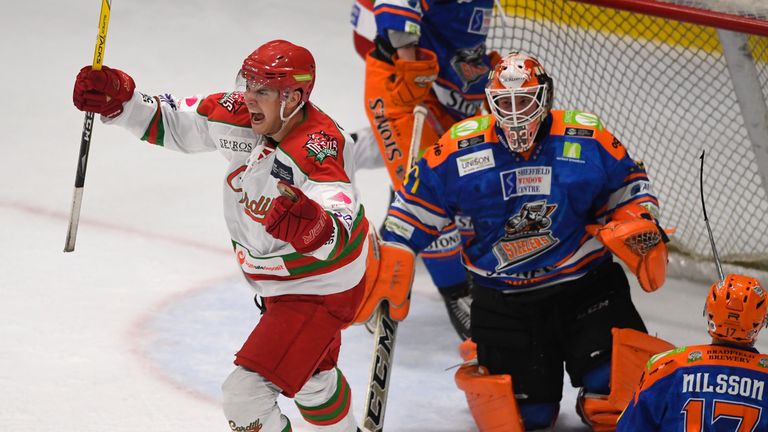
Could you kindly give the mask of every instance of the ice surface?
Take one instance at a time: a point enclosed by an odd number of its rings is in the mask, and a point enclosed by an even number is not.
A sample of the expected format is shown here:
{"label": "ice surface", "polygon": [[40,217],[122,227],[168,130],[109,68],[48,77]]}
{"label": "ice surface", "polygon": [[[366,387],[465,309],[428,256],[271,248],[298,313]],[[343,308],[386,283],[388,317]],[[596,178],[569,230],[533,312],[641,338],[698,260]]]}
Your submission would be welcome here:
{"label": "ice surface", "polygon": [[[83,116],[71,104],[72,82],[77,71],[92,60],[99,10],[98,0],[6,4],[0,17],[2,69],[0,87],[7,100],[0,109],[4,138],[0,146],[0,405],[0,431],[228,431],[219,406],[219,384],[231,369],[232,356],[259,317],[248,288],[239,281],[220,207],[224,159],[215,154],[187,156],[140,143],[123,130],[95,125],[76,252],[63,253]],[[230,89],[242,59],[263,41],[283,37],[314,51],[319,73],[312,99],[350,131],[367,124],[362,109],[363,63],[354,53],[348,19],[349,1],[182,1],[116,0],[113,4],[104,64],[127,70],[146,93],[203,94]],[[446,318],[441,300],[421,267],[416,280],[411,316],[400,326],[386,422],[388,431],[468,431],[474,428],[462,395],[453,385],[453,372],[443,370],[457,363],[456,338]],[[651,331],[679,344],[707,341],[700,312],[706,287],[672,280],[662,291],[648,295],[633,287],[635,299]],[[340,363],[354,389],[354,410],[360,419],[373,341],[362,327],[347,330]],[[358,177],[370,217],[378,224],[384,215],[387,178],[383,171],[368,171]],[[574,391],[567,387],[557,431],[584,431],[573,412]],[[294,419],[295,430],[307,430],[289,399],[280,402]]]}

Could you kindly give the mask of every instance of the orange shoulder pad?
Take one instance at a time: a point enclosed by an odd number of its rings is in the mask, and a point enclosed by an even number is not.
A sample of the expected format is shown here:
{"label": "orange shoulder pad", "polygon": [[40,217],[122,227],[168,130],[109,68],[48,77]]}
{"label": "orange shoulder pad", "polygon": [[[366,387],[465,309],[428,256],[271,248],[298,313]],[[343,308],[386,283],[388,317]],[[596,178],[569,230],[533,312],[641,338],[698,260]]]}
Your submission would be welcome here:
{"label": "orange shoulder pad", "polygon": [[587,112],[572,110],[552,110],[553,122],[551,133],[554,135],[571,135],[574,133],[567,133],[571,129],[580,129],[591,133],[583,135],[574,134],[577,136],[589,136],[598,141],[606,151],[618,160],[623,158],[626,154],[626,150],[620,141],[614,137],[612,133],[606,129],[597,115]]}
{"label": "orange shoulder pad", "polygon": [[477,144],[488,142],[495,141],[496,137],[494,127],[495,121],[492,115],[483,115],[468,118],[455,124],[432,146],[427,149],[423,156],[426,160],[428,165],[433,168],[445,161],[450,154],[455,152],[460,149]]}

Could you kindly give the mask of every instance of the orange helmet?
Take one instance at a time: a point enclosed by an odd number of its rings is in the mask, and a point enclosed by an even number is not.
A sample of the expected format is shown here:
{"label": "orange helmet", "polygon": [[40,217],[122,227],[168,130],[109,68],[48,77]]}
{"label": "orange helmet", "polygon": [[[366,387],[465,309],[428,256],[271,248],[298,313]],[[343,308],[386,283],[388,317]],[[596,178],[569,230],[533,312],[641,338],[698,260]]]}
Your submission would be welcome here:
{"label": "orange helmet", "polygon": [[311,53],[305,48],[284,40],[273,40],[260,46],[245,59],[238,75],[238,88],[268,87],[279,90],[283,99],[291,90],[302,90],[302,102],[307,102],[314,85],[315,77],[315,61]]}
{"label": "orange helmet", "polygon": [[758,333],[767,324],[768,299],[764,290],[757,279],[737,274],[728,274],[724,281],[713,284],[710,289],[705,306],[705,315],[708,321],[708,331],[713,338],[743,344],[753,344]]}
{"label": "orange helmet", "polygon": [[541,124],[552,108],[553,92],[553,83],[540,62],[532,56],[522,52],[513,51],[496,64],[490,75],[486,90],[486,94],[490,108],[497,121],[497,125],[504,131],[505,143],[512,152],[524,152],[533,146],[535,137]]}

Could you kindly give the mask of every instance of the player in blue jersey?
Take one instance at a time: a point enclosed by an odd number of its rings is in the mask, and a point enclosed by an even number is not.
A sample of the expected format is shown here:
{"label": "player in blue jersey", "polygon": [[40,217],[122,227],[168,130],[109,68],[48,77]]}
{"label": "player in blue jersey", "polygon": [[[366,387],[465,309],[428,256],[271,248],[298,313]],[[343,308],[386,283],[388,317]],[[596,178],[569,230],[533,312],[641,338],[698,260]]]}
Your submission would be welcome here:
{"label": "player in blue jersey", "polygon": [[759,331],[767,324],[768,297],[757,279],[731,273],[722,281],[712,285],[707,296],[705,314],[712,343],[707,345],[680,347],[654,357],[648,366],[633,400],[621,416],[617,428],[618,432],[648,431],[745,432],[768,431],[768,355],[759,354],[753,346]]}
{"label": "player in blue jersey", "polygon": [[[429,112],[421,139],[422,147],[433,144],[445,130],[458,120],[478,114],[485,98],[484,89],[491,63],[485,44],[493,11],[493,0],[477,0],[462,2],[439,0],[378,0],[357,0],[351,18],[355,27],[354,39],[356,49],[366,57],[365,109],[371,126],[354,134],[356,141],[366,141],[378,148],[395,188],[402,183],[407,166],[413,123],[413,107],[418,104],[424,105]],[[461,264],[460,250],[462,239],[472,235],[472,227],[458,214],[457,219],[442,229],[442,235],[422,253],[423,261],[446,304],[452,324],[462,338],[469,337],[469,306],[471,299],[467,274]]]}
{"label": "player in blue jersey", "polygon": [[[553,82],[537,59],[514,51],[495,66],[485,91],[493,115],[476,116],[455,124],[429,149],[408,174],[388,212],[383,240],[401,243],[418,252],[428,246],[458,213],[470,218],[476,237],[463,247],[463,263],[474,279],[471,328],[479,365],[460,367],[456,381],[465,392],[480,431],[501,420],[514,430],[537,430],[552,427],[558,414],[563,382],[563,362],[574,386],[583,388],[579,400],[584,420],[596,427],[606,420],[612,428],[623,406],[603,412],[592,403],[611,394],[611,380],[626,374],[621,370],[611,370],[612,327],[631,329],[641,338],[650,338],[630,296],[628,281],[621,267],[612,260],[613,253],[626,262],[647,292],[657,290],[664,281],[667,260],[666,237],[657,222],[658,205],[643,165],[631,159],[623,145],[603,125],[597,115],[579,111],[552,110]],[[631,384],[642,374],[640,365]],[[494,405],[484,403],[485,398],[495,399]],[[502,383],[511,377],[511,385]]]}

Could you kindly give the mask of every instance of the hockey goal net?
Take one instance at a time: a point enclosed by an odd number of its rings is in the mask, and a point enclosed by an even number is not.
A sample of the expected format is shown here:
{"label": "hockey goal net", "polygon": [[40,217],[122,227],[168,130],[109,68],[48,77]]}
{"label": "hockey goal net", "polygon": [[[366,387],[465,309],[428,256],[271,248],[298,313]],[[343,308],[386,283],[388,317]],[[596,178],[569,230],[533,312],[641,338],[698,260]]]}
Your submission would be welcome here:
{"label": "hockey goal net", "polygon": [[488,47],[503,54],[512,49],[527,51],[539,58],[555,81],[555,108],[588,110],[600,116],[606,126],[627,146],[634,158],[644,160],[661,205],[663,226],[677,228],[671,244],[670,272],[676,276],[711,281],[715,275],[711,250],[702,212],[699,191],[700,153],[706,149],[704,185],[708,214],[720,256],[728,271],[742,271],[764,277],[768,268],[768,114],[768,3],[763,0],[700,1],[622,0],[500,0],[489,32]]}

